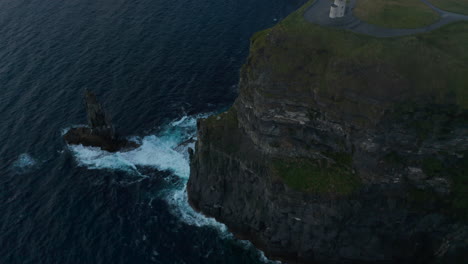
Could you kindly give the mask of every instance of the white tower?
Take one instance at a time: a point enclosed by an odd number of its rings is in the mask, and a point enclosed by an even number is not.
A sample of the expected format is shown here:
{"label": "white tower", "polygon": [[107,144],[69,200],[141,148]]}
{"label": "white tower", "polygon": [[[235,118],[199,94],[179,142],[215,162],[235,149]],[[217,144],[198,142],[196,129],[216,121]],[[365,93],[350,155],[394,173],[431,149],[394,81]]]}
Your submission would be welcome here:
{"label": "white tower", "polygon": [[345,13],[346,7],[346,0],[335,0],[333,4],[331,5],[329,17],[332,18],[336,18],[343,17]]}

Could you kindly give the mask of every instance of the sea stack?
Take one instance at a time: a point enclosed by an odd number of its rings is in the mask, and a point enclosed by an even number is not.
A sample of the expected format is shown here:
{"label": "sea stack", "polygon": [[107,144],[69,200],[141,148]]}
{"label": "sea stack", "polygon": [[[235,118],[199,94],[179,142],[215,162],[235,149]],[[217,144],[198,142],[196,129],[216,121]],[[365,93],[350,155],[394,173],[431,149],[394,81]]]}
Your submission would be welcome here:
{"label": "sea stack", "polygon": [[115,131],[108,116],[104,111],[101,105],[97,100],[96,95],[92,92],[86,88],[85,93],[85,99],[87,115],[88,125],[91,130],[91,133],[98,135],[105,138],[111,139],[115,139]]}
{"label": "sea stack", "polygon": [[88,127],[79,127],[70,129],[64,136],[65,141],[69,144],[74,145],[80,145],[97,147],[110,152],[115,152],[121,150],[130,150],[138,147],[138,144],[118,137],[109,117],[103,109],[102,105],[98,101],[96,95],[86,88],[85,93],[85,101],[88,123]]}

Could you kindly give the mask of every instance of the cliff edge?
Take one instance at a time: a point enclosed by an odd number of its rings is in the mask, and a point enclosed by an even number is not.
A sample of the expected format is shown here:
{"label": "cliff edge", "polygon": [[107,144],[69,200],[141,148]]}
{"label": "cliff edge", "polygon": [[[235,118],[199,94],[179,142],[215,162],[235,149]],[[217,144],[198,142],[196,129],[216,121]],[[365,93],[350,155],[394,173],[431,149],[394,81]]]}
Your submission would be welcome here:
{"label": "cliff edge", "polygon": [[231,109],[226,112],[198,121],[198,140],[191,155],[191,173],[187,188],[190,203],[196,209],[224,223],[238,236],[250,240],[270,257],[294,263],[461,263],[468,258],[468,96],[468,23],[455,23],[427,33],[404,37],[383,39],[357,34],[344,30],[325,28],[306,22],[302,17],[309,3],[274,27],[258,33],[252,38],[250,56],[241,71],[239,96]]}

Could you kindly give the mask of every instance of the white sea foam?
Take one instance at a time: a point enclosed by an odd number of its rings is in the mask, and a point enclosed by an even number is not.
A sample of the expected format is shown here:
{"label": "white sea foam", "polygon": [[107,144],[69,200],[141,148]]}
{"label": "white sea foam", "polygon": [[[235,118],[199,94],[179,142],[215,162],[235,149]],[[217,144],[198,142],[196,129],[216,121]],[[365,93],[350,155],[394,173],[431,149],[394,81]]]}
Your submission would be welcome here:
{"label": "white sea foam", "polygon": [[185,188],[170,192],[166,197],[165,195],[166,200],[171,207],[172,213],[179,217],[182,221],[190,225],[199,227],[204,226],[211,226],[216,228],[219,232],[221,236],[225,238],[233,236],[228,232],[227,227],[223,224],[218,222],[213,218],[207,217],[197,212],[189,205],[187,195]]}
{"label": "white sea foam", "polygon": [[[193,210],[193,208],[189,205],[187,195],[185,188],[168,193],[165,197],[166,200],[171,207],[172,213],[176,215],[182,221],[190,225],[199,227],[208,226],[213,227],[217,230],[220,237],[224,239],[235,239],[233,234],[229,232],[227,226],[217,221],[213,218],[207,217]],[[250,241],[246,240],[237,240],[239,244],[247,250],[256,250],[257,258],[264,263],[271,264],[280,264],[283,262],[269,260],[265,255],[263,251],[256,249],[254,245]]]}
{"label": "white sea foam", "polygon": [[211,218],[208,218],[199,213],[194,211],[189,205],[185,188],[190,172],[189,162],[187,152],[188,147],[193,147],[193,143],[179,146],[183,142],[193,137],[196,131],[196,119],[208,115],[201,115],[197,116],[185,116],[168,124],[161,132],[156,135],[151,135],[140,138],[132,138],[142,145],[133,151],[112,153],[93,147],[87,147],[80,145],[73,145],[69,146],[80,166],[85,166],[90,169],[109,169],[126,171],[132,173],[139,173],[138,166],[152,167],[162,171],[170,171],[175,176],[180,178],[183,182],[169,190],[165,190],[163,197],[168,203],[172,213],[179,217],[182,221],[190,225],[197,226],[212,226],[219,230],[221,234],[227,234],[227,228],[222,224]]}
{"label": "white sea foam", "polygon": [[87,147],[80,145],[71,145],[69,147],[78,162],[79,166],[85,166],[90,169],[110,169],[121,170],[131,172],[138,172],[136,165],[126,159],[120,152],[112,153],[104,151],[99,148],[93,147]]}
{"label": "white sea foam", "polygon": [[176,176],[188,179],[189,173],[189,167],[187,153],[188,146],[176,149],[180,143],[192,137],[195,132],[196,119],[201,116],[190,117],[184,116],[184,117],[171,123],[163,129],[159,135],[151,135],[140,138],[134,137],[131,139],[141,142],[141,146],[132,151],[111,153],[94,147],[87,147],[80,145],[70,145],[69,147],[80,166],[85,166],[90,169],[112,169],[130,172],[138,172],[137,166],[152,167],[162,171],[172,171]]}
{"label": "white sea foam", "polygon": [[85,125],[72,125],[68,127],[61,130],[61,135],[64,136],[69,130],[73,128],[86,127]]}
{"label": "white sea foam", "polygon": [[[82,145],[69,146],[80,166],[85,166],[90,169],[109,169],[125,171],[131,173],[136,173],[143,176],[139,171],[137,167],[152,167],[162,171],[170,171],[175,176],[182,180],[171,189],[163,190],[162,198],[168,203],[171,213],[178,217],[181,221],[189,225],[200,227],[207,226],[215,228],[223,239],[234,239],[234,236],[230,233],[225,225],[216,221],[214,218],[207,217],[193,210],[188,201],[186,190],[186,185],[190,172],[187,150],[189,147],[193,147],[193,143],[187,144],[180,146],[181,143],[195,136],[196,130],[196,119],[203,117],[207,117],[209,115],[198,115],[196,116],[185,116],[168,124],[159,133],[141,138],[136,137],[130,138],[141,143],[140,147],[132,151],[111,153],[97,148],[80,146]],[[273,263],[264,256],[263,252],[258,251],[259,259],[266,263]],[[254,248],[250,242],[246,241],[239,241],[246,248]]]}
{"label": "white sea foam", "polygon": [[34,167],[37,163],[37,162],[33,157],[26,153],[22,153],[24,154],[20,154],[17,159],[13,164],[14,167],[17,168],[22,169],[26,169]]}

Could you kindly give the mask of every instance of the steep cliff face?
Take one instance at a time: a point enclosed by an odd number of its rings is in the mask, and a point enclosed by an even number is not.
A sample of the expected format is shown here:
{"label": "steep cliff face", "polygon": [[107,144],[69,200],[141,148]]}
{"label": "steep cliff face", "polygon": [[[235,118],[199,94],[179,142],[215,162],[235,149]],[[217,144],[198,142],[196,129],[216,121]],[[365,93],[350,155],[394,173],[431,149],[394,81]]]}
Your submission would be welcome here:
{"label": "steep cliff face", "polygon": [[456,24],[424,35],[394,39],[377,39],[311,25],[301,19],[305,7],[271,29],[261,32],[252,38],[251,53],[241,72],[240,93],[233,107],[227,112],[199,121],[196,149],[191,156],[191,174],[187,189],[192,207],[225,223],[238,235],[251,240],[271,257],[302,263],[363,263],[367,262],[452,263],[466,259],[468,235],[468,194],[467,151],[468,147],[467,120],[468,53],[445,46],[454,41],[461,41],[468,47],[468,24]]}

